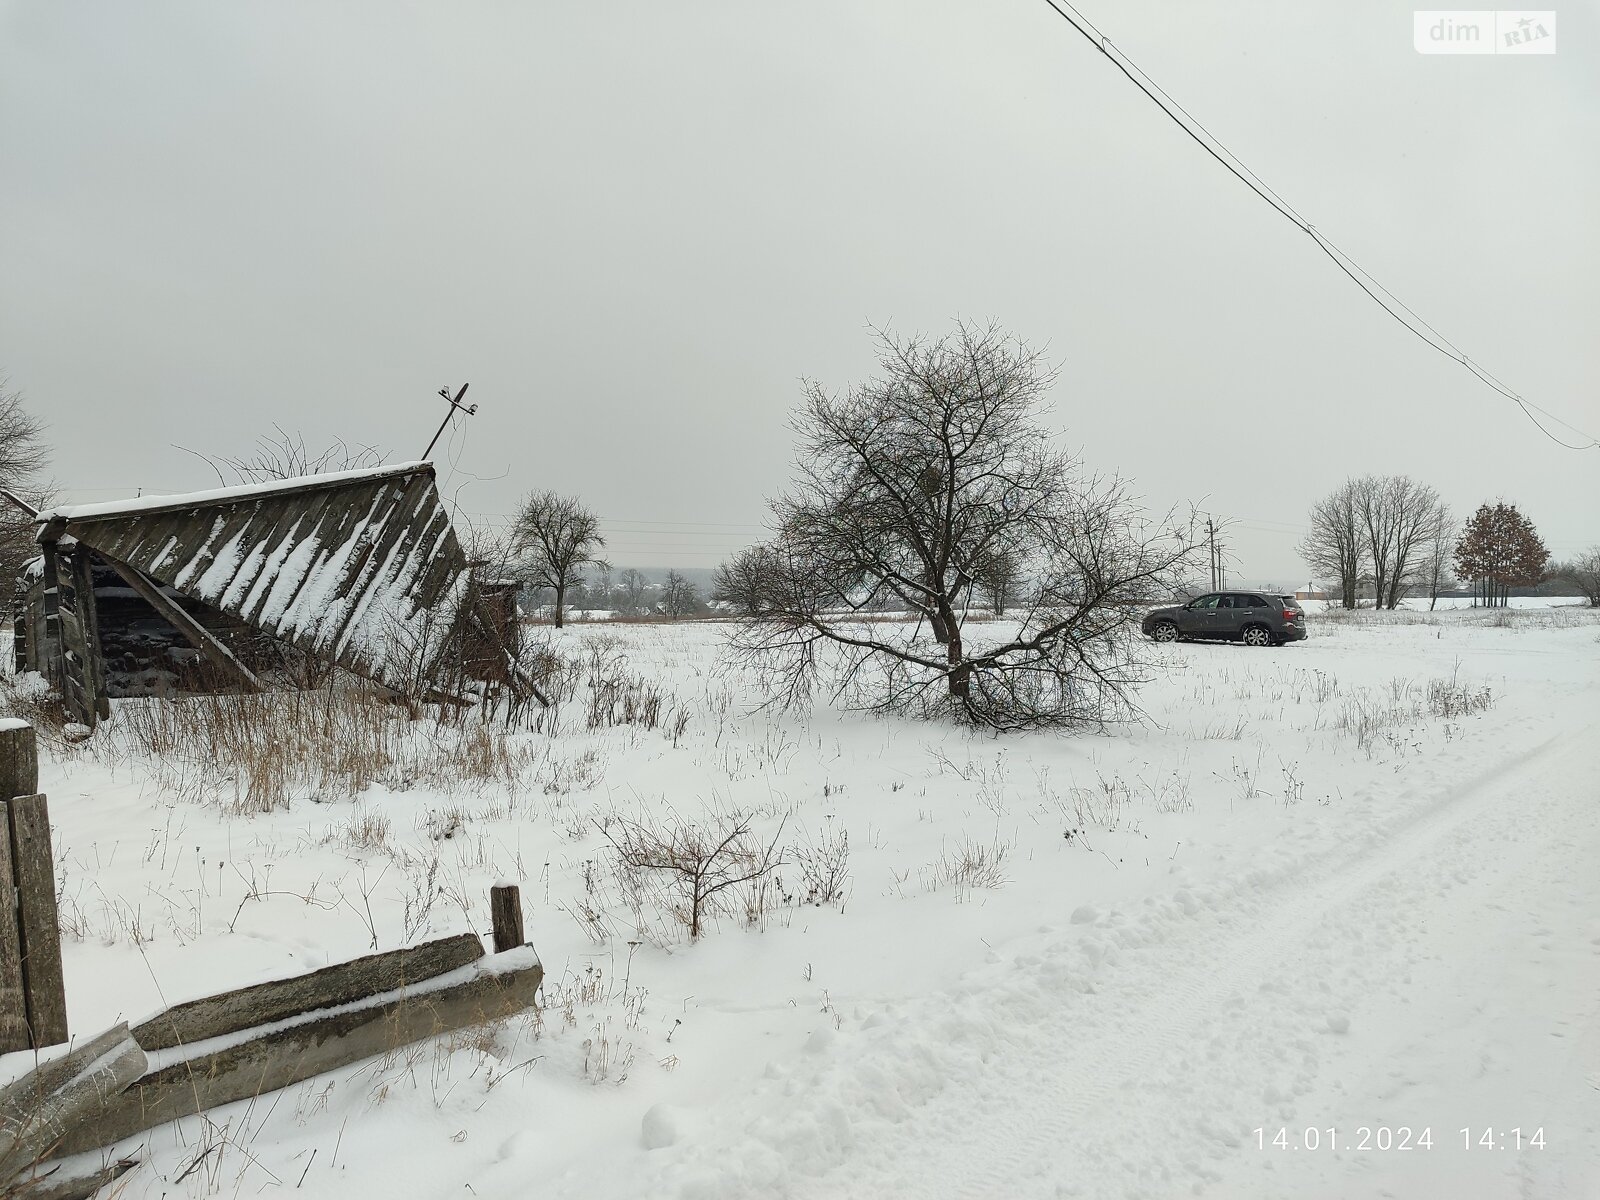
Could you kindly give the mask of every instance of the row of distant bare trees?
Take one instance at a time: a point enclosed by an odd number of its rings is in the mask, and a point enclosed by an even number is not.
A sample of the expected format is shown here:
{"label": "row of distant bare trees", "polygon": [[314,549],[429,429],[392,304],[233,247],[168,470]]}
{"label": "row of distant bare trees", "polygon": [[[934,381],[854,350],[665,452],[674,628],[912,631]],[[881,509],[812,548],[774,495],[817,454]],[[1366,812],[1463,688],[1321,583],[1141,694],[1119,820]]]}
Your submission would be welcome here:
{"label": "row of distant bare trees", "polygon": [[1482,504],[1465,524],[1458,522],[1434,489],[1407,476],[1369,475],[1348,480],[1315,504],[1309,513],[1309,531],[1299,548],[1312,570],[1333,583],[1337,599],[1347,610],[1357,607],[1363,589],[1370,585],[1375,605],[1392,610],[1409,594],[1426,594],[1432,603],[1458,579],[1471,583],[1479,603],[1504,606],[1513,588],[1531,587],[1552,579],[1575,584],[1592,606],[1600,606],[1600,546],[1564,563],[1554,563],[1531,521],[1513,503]]}

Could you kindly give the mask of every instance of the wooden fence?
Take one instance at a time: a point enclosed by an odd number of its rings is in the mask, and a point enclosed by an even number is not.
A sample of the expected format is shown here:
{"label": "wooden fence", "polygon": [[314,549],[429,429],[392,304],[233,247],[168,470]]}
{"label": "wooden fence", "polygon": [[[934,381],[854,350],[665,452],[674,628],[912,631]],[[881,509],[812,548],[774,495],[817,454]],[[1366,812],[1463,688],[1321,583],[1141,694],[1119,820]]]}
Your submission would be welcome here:
{"label": "wooden fence", "polygon": [[0,717],[0,1053],[42,1048],[66,1042],[68,1032],[47,798],[38,792],[37,746],[34,728],[25,721]]}

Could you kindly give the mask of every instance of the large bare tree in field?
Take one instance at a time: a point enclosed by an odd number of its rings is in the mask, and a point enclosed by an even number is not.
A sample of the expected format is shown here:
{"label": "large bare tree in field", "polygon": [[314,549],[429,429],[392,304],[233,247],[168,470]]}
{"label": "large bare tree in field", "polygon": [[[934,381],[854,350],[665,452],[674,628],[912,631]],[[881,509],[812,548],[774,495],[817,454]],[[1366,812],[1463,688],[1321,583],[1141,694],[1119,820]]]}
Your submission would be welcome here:
{"label": "large bare tree in field", "polygon": [[1299,549],[1313,572],[1336,582],[1342,608],[1356,608],[1358,584],[1368,561],[1367,542],[1362,523],[1359,491],[1355,480],[1350,480],[1313,505],[1309,515],[1309,531]]}
{"label": "large bare tree in field", "polygon": [[554,625],[559,628],[563,626],[565,598],[581,567],[587,564],[605,565],[598,553],[604,546],[597,516],[575,498],[562,496],[552,491],[531,493],[523,502],[513,526],[511,548],[518,557],[526,584],[536,588],[548,588],[554,592]]}
{"label": "large bare tree in field", "polygon": [[[778,702],[803,702],[820,682],[840,701],[874,710],[942,714],[998,730],[1103,721],[1132,712],[1131,688],[1145,676],[1134,614],[1139,603],[1166,596],[1195,553],[1194,522],[1148,523],[1123,482],[1086,476],[1053,443],[1039,419],[1054,375],[1037,352],[993,327],[960,326],[947,337],[900,339],[880,333],[880,375],[840,395],[808,382],[793,425],[799,439],[794,479],[788,491],[771,502],[777,534],[769,543],[744,554],[721,580],[743,614],[732,641],[736,654],[763,672]],[[1010,637],[968,632],[966,604],[986,565],[1008,556],[1037,581]],[[887,602],[911,615],[906,622],[862,621]]]}
{"label": "large bare tree in field", "polygon": [[0,603],[9,604],[11,585],[20,575],[25,564],[39,552],[34,541],[30,511],[47,501],[49,489],[42,477],[51,457],[42,422],[26,409],[20,392],[6,391],[0,382],[0,488],[13,495],[19,504],[0,497],[0,589]]}

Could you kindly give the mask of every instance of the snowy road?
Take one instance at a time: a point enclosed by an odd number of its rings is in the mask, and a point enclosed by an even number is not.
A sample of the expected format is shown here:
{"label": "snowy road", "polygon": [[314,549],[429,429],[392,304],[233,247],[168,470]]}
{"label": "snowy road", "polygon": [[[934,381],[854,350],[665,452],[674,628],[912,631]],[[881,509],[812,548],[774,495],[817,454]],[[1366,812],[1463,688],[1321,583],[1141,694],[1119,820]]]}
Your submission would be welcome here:
{"label": "snowy road", "polygon": [[[1593,766],[1600,727],[1571,725],[1471,782],[1439,789],[1389,827],[1218,889],[1185,888],[1122,912],[1081,911],[1040,930],[1034,945],[966,977],[952,993],[891,1007],[835,1034],[823,1030],[798,1069],[772,1068],[759,1093],[712,1115],[659,1163],[665,1184],[690,1196],[1162,1197],[1200,1192],[1227,1197],[1587,1197],[1600,1194],[1600,812]],[[1515,1150],[1513,1129],[1543,1132],[1544,1147]],[[1319,1148],[1273,1149],[1274,1135],[1302,1148],[1316,1129]],[[1375,1148],[1403,1141],[1409,1128],[1412,1150]],[[1354,1149],[1364,1127],[1372,1149]]]}

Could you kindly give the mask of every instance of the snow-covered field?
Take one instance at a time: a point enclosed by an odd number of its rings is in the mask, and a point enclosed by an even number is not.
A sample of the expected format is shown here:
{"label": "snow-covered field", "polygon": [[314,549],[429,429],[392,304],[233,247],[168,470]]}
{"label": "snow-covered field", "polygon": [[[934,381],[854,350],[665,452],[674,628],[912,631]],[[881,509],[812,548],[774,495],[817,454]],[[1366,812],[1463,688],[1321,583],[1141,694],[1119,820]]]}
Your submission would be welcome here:
{"label": "snow-covered field", "polygon": [[[665,691],[660,724],[586,728],[584,688],[563,705],[557,727],[472,752],[494,763],[474,782],[449,777],[417,728],[397,728],[365,791],[282,773],[286,806],[238,797],[233,768],[178,738],[160,763],[132,749],[133,700],[94,741],[43,764],[59,859],[69,1010],[80,1035],[179,1000],[466,928],[488,931],[487,887],[504,878],[522,882],[530,935],[548,970],[541,1013],[375,1062],[146,1136],[150,1154],[118,1196],[575,1197],[1567,1197],[1600,1196],[1600,627],[1594,613],[1539,606],[1503,614],[1466,611],[1314,620],[1309,641],[1276,650],[1198,644],[1155,648],[1159,676],[1140,693],[1149,720],[1102,734],[989,737],[817,708],[808,717],[760,712],[750,682],[720,667],[718,624],[542,629],[563,649],[642,676]],[[610,818],[711,819],[737,809],[789,852],[780,887],[747,890],[692,944],[661,887],[630,887],[600,829]],[[805,864],[847,870],[844,897],[808,905]]]}

